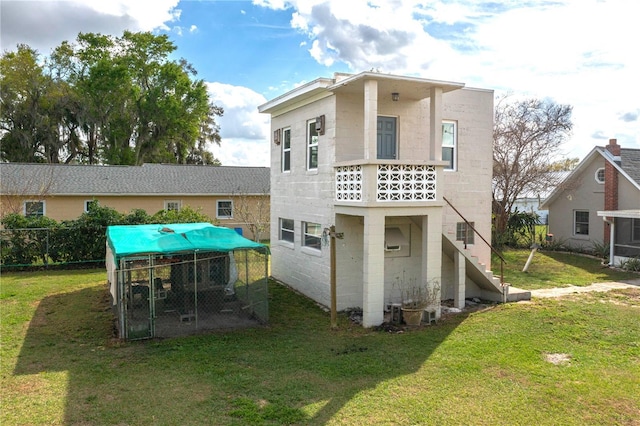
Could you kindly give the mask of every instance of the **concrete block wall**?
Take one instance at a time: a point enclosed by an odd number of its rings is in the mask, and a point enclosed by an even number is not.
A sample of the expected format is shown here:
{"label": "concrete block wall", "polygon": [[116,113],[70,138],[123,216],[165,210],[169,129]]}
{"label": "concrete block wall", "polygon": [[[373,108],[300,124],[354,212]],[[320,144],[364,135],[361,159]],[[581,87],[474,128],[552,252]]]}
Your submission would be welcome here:
{"label": "concrete block wall", "polygon": [[[282,281],[304,294],[328,306],[330,299],[330,253],[328,245],[323,244],[320,250],[303,247],[302,240],[303,235],[302,222],[319,223],[323,229],[333,225],[334,171],[333,167],[335,123],[334,98],[330,97],[305,106],[285,114],[272,118],[272,130],[291,127],[291,171],[283,174],[281,165],[282,145],[271,144],[271,269],[273,277]],[[318,150],[318,170],[307,170],[307,121],[321,115],[325,115],[325,135],[319,135]],[[294,223],[294,243],[279,241],[280,218],[292,219]]]}
{"label": "concrete block wall", "polygon": [[[457,121],[458,137],[457,171],[444,171],[444,195],[476,228],[487,241],[491,241],[492,188],[491,183],[493,171],[493,91],[467,88],[443,94],[443,120]],[[467,246],[472,255],[476,257],[489,268],[491,264],[491,250],[476,236],[474,245]],[[455,235],[456,224],[463,220],[450,208],[446,206],[442,232]]]}

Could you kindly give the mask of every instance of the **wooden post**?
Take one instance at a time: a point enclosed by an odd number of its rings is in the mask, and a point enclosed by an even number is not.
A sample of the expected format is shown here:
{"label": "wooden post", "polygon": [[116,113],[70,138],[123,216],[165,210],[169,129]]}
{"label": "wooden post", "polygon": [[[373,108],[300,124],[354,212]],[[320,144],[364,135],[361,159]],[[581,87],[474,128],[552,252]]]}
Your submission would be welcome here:
{"label": "wooden post", "polygon": [[343,233],[335,233],[335,226],[332,225],[329,230],[330,240],[330,266],[331,270],[330,287],[331,307],[330,305],[331,317],[331,328],[336,330],[337,326],[337,295],[336,286],[337,288],[336,279],[336,238],[343,238]]}

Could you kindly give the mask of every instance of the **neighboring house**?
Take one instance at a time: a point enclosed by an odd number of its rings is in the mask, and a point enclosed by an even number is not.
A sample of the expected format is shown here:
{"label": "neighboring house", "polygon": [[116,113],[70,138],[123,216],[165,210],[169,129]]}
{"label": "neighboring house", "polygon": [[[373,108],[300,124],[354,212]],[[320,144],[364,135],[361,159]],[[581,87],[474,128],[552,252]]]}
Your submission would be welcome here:
{"label": "neighboring house", "polygon": [[[399,295],[395,284],[400,276],[424,283],[441,283],[440,299],[453,299],[456,307],[464,307],[466,297],[476,297],[502,301],[504,287],[477,261],[490,266],[490,248],[473,232],[467,232],[467,225],[445,201],[445,196],[489,242],[491,233],[491,210],[493,91],[464,88],[465,84],[367,72],[354,75],[336,74],[333,79],[320,78],[273,99],[259,107],[260,112],[270,114],[273,137],[271,145],[271,270],[274,277],[324,305],[330,306],[331,259],[329,245],[329,229],[333,224],[342,237],[336,244],[337,311],[352,307],[362,307],[365,328],[383,323],[385,307],[398,302]],[[467,251],[458,239],[467,239]]]}
{"label": "neighboring house", "polygon": [[555,186],[567,176],[569,172],[564,171],[562,172],[552,172],[551,178],[554,183],[553,188],[545,191],[529,191],[519,194],[512,207],[512,212],[518,211],[521,212],[534,213],[538,215],[540,224],[548,224],[548,211],[540,208],[541,204],[551,193]]}
{"label": "neighboring house", "polygon": [[610,264],[617,264],[621,259],[640,256],[640,150],[620,148],[615,139],[611,139],[606,147],[595,147],[560,184],[543,203],[542,208],[549,210],[549,232],[554,235],[554,239],[574,248],[590,249],[595,245],[611,243]]}
{"label": "neighboring house", "polygon": [[113,166],[45,164],[3,163],[0,166],[0,204],[2,215],[9,213],[19,213],[27,215],[44,215],[58,221],[75,219],[88,209],[91,202],[98,201],[100,205],[110,207],[127,214],[133,209],[144,209],[150,216],[161,210],[172,210],[190,206],[217,221],[220,226],[243,228],[243,235],[252,236],[243,216],[249,206],[252,212],[261,207],[266,211],[264,220],[268,221],[269,183],[269,167],[232,167],[192,165],[146,164],[139,166]]}

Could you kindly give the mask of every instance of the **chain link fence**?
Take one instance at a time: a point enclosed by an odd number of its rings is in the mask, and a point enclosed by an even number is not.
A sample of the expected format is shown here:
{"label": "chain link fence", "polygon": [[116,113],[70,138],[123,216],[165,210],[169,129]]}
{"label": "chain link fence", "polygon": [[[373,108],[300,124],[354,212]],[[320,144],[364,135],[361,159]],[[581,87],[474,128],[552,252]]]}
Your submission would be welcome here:
{"label": "chain link fence", "polygon": [[173,337],[197,333],[208,330],[252,327],[268,323],[267,253],[254,250],[237,250],[229,253],[212,252],[167,256],[146,256],[121,259],[120,267],[110,279],[115,280],[116,296],[114,307],[117,311],[120,338],[132,340],[156,337]]}
{"label": "chain link fence", "polygon": [[32,228],[0,229],[0,266],[4,269],[17,269],[29,267],[46,267],[76,264],[99,265],[104,263],[106,236],[105,238],[106,227],[77,227],[71,228],[58,227],[54,228]]}

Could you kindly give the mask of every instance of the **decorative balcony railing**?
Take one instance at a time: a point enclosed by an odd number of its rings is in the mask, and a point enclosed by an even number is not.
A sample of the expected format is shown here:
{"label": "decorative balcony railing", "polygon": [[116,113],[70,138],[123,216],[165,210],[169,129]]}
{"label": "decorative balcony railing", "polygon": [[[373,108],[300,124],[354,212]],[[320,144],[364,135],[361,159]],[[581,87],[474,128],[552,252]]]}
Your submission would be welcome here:
{"label": "decorative balcony railing", "polygon": [[335,179],[336,187],[336,201],[362,201],[363,197],[363,165],[351,165],[349,166],[344,166],[336,167],[336,175]]}
{"label": "decorative balcony railing", "polygon": [[[419,164],[388,164],[362,164],[338,166],[335,170],[336,201],[359,202],[369,200],[380,202],[401,202],[424,201],[436,201],[437,170],[435,165]],[[366,193],[366,188],[372,188],[367,179],[375,179],[375,199]]]}

